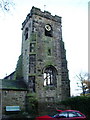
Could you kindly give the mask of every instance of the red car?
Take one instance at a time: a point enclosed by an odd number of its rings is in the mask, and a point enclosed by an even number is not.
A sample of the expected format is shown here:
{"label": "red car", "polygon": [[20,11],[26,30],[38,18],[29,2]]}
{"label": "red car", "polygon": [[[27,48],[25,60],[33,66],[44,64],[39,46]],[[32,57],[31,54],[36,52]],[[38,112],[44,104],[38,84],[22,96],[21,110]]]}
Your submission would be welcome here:
{"label": "red car", "polygon": [[48,116],[48,115],[37,117],[36,116],[36,120],[86,120],[86,116],[79,111],[73,110],[67,110],[61,111],[63,110],[57,110],[59,113],[53,116]]}

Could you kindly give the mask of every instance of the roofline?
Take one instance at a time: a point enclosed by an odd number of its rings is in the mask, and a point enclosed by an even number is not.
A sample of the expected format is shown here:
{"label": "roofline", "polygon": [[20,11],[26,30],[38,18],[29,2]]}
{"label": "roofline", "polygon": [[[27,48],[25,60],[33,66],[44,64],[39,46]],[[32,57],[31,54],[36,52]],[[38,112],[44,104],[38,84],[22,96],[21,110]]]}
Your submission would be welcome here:
{"label": "roofline", "polygon": [[16,71],[13,72],[2,79],[5,79],[14,74]]}
{"label": "roofline", "polygon": [[19,89],[15,88],[0,88],[0,90],[9,90],[22,91],[28,91],[28,89],[26,89],[20,88],[22,89],[18,88]]}

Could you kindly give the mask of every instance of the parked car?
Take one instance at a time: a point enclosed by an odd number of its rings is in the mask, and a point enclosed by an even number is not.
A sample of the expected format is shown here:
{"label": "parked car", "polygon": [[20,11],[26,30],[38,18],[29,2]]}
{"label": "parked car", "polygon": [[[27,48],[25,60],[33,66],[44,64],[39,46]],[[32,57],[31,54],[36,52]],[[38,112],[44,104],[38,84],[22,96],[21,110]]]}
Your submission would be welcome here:
{"label": "parked car", "polygon": [[63,110],[58,110],[57,109],[58,113],[52,116],[47,115],[43,116],[36,117],[36,120],[86,120],[86,116],[79,111],[73,110],[67,110],[61,111]]}

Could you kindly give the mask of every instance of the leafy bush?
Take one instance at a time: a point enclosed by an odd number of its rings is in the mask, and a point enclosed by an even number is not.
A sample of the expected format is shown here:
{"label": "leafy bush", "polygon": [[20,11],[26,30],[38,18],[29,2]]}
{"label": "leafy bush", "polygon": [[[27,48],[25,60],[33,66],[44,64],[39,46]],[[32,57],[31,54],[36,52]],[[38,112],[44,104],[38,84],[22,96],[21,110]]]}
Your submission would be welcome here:
{"label": "leafy bush", "polygon": [[61,102],[61,104],[66,105],[64,106],[69,106],[71,109],[78,110],[80,111],[88,117],[90,118],[90,97],[88,96],[76,96],[78,97],[73,97]]}
{"label": "leafy bush", "polygon": [[27,96],[27,111],[32,117],[37,115],[38,111],[38,101],[37,97],[35,93],[28,93]]}

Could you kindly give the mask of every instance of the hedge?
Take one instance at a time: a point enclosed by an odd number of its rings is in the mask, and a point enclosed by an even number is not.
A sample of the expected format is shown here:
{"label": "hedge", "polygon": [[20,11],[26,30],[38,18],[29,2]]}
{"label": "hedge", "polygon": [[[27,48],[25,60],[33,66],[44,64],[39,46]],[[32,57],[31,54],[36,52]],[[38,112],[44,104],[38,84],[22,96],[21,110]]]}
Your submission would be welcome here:
{"label": "hedge", "polygon": [[68,106],[72,109],[81,111],[82,113],[86,115],[89,119],[90,120],[90,96],[76,96],[78,97],[73,97],[61,102],[61,104],[66,105],[64,106]]}

